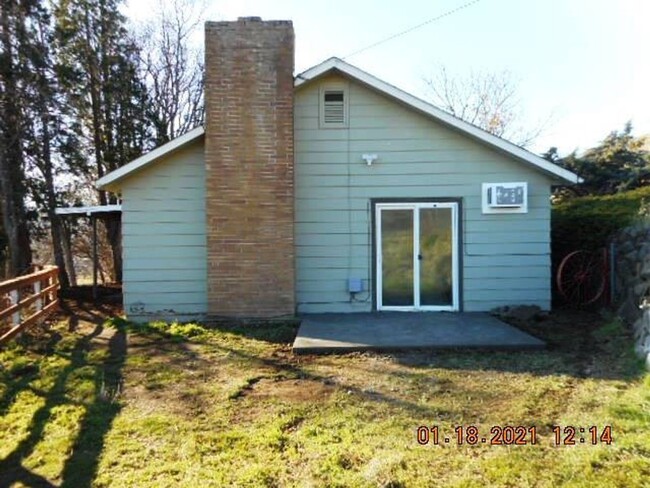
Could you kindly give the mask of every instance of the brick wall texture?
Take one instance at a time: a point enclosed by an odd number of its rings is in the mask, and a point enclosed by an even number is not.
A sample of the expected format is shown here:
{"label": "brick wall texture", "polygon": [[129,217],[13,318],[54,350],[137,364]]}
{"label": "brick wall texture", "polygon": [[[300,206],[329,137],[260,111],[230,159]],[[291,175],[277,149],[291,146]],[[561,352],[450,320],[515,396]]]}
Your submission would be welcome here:
{"label": "brick wall texture", "polygon": [[288,21],[261,21],[256,18],[246,18],[233,22],[208,22],[205,27],[206,57],[205,103],[206,115],[205,156],[207,174],[206,197],[208,275],[208,311],[212,317],[270,317],[295,314],[294,263],[294,179],[293,100],[294,36],[292,23]]}

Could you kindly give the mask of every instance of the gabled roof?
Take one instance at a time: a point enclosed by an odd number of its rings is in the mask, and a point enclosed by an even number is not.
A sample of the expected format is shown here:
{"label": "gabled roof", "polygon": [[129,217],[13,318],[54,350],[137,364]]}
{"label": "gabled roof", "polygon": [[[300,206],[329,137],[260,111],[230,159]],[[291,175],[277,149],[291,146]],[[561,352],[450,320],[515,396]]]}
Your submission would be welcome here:
{"label": "gabled roof", "polygon": [[[330,72],[338,72],[379,92],[419,112],[464,134],[530,165],[552,177],[570,183],[581,183],[582,178],[506,140],[491,134],[440,109],[390,84],[385,82],[338,58],[333,57],[297,75],[294,82],[295,89]],[[95,185],[100,189],[114,189],[117,182],[153,163],[159,158],[177,150],[203,136],[205,132],[203,127],[198,127],[185,134],[159,147],[99,179]]]}
{"label": "gabled roof", "polygon": [[204,135],[204,128],[200,126],[193,129],[183,135],[176,138],[169,142],[162,145],[121,167],[105,175],[96,182],[97,189],[110,189],[114,184],[128,176],[140,170],[166,155],[180,149],[196,140]]}
{"label": "gabled roof", "polygon": [[348,77],[374,89],[379,92],[402,103],[403,104],[471,137],[510,155],[541,170],[547,174],[570,183],[580,183],[583,179],[572,172],[564,169],[553,163],[510,142],[454,116],[443,110],[375,77],[368,73],[336,57],[333,57],[297,75],[295,81],[296,88],[332,71],[337,71]]}

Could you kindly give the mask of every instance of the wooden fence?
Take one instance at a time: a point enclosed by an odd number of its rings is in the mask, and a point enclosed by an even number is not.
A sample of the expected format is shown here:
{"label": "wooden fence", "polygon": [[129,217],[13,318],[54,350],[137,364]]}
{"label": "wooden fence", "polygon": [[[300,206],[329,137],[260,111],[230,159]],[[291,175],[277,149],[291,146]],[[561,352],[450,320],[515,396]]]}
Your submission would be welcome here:
{"label": "wooden fence", "polygon": [[58,303],[57,291],[60,287],[57,267],[47,267],[23,276],[0,283],[0,345],[5,343],[24,330],[41,321],[49,314],[57,309]]}

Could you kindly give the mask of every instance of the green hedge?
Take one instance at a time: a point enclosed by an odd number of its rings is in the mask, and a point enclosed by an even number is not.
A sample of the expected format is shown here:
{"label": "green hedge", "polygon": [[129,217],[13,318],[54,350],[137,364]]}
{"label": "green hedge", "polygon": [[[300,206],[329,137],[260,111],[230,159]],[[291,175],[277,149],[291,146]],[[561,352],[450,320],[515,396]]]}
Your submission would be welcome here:
{"label": "green hedge", "polygon": [[610,237],[617,231],[634,223],[639,217],[639,210],[643,200],[650,202],[650,187],[644,187],[630,191],[610,195],[581,197],[558,204],[552,206],[552,248],[553,262],[556,266],[564,255],[574,250],[582,249],[593,250],[606,246]]}

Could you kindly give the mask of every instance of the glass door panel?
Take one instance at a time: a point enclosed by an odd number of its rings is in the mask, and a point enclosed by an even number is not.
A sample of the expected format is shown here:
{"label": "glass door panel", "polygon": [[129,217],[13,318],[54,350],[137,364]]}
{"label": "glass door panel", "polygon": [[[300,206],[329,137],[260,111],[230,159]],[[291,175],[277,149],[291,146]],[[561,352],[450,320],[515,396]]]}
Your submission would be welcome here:
{"label": "glass door panel", "polygon": [[419,305],[424,307],[429,306],[450,306],[454,305],[453,294],[453,237],[452,208],[448,207],[439,208],[419,208]]}
{"label": "glass door panel", "polygon": [[381,216],[382,292],[382,305],[390,307],[414,307],[414,228],[413,209],[381,209]]}

